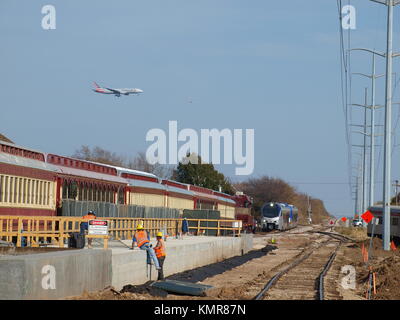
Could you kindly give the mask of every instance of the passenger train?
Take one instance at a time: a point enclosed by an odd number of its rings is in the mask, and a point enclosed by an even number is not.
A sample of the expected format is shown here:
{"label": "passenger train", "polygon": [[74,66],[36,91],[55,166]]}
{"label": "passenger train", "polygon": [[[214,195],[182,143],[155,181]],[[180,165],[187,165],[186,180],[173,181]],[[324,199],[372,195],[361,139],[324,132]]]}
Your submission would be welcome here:
{"label": "passenger train", "polygon": [[234,196],[205,188],[161,178],[150,173],[52,154],[47,154],[39,151],[18,146],[11,143],[0,141],[0,215],[41,216],[53,216],[62,215],[63,200],[76,201],[90,201],[117,204],[172,208],[181,210],[188,209],[210,209],[220,211],[221,218],[235,219],[235,210],[241,206],[243,196]]}
{"label": "passenger train", "polygon": [[[391,206],[390,209],[391,213],[391,217],[390,230],[391,237],[398,239],[400,238],[400,206]],[[378,219],[378,223],[379,224],[375,225],[374,234],[382,238],[383,232],[383,217],[382,213],[383,209],[382,206],[373,206],[368,209],[374,216],[374,217]],[[371,236],[372,232],[372,228],[373,224],[369,223],[367,227],[368,236]]]}
{"label": "passenger train", "polygon": [[263,205],[261,209],[261,227],[262,231],[268,231],[276,229],[282,231],[291,229],[297,227],[298,221],[298,209],[294,206],[289,204],[281,203],[268,202]]}

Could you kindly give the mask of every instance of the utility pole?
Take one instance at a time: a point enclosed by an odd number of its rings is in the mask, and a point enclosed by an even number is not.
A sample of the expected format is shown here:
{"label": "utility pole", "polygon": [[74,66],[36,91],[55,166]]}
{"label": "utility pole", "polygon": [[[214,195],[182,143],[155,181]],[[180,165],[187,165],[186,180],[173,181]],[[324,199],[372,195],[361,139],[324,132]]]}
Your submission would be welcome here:
{"label": "utility pole", "polygon": [[376,69],[375,56],[377,53],[360,48],[356,48],[349,51],[358,50],[366,51],[372,53],[372,71],[371,76],[363,73],[353,73],[355,74],[363,76],[371,79],[371,85],[372,89],[371,98],[371,104],[369,107],[371,111],[370,128],[371,132],[370,133],[370,158],[369,179],[369,206],[373,206],[374,202],[374,179],[375,175],[374,171],[375,163],[375,110],[384,106],[375,105],[376,85],[375,86],[376,79],[384,76],[384,74],[376,75]]}
{"label": "utility pole", "polygon": [[[365,212],[367,207],[367,177],[366,179],[367,173],[367,164],[366,162],[367,154],[366,150],[367,146],[367,135],[368,137],[367,128],[367,110],[369,107],[367,104],[368,94],[368,90],[369,89],[365,88],[364,101],[364,105],[356,104],[351,104],[354,106],[359,106],[364,108],[364,120],[363,131],[355,131],[356,133],[360,133],[364,135],[363,141],[363,145],[361,145],[363,149],[362,158],[362,190],[361,213]],[[359,146],[359,145],[353,145],[355,146]]]}
{"label": "utility pole", "polygon": [[388,9],[387,18],[387,40],[386,63],[386,78],[385,101],[385,123],[384,146],[384,168],[383,199],[383,230],[384,228],[383,237],[383,244],[384,250],[389,251],[390,249],[390,201],[391,179],[391,126],[392,92],[392,69],[393,47],[393,10],[394,6],[399,4],[400,0],[385,0],[387,1],[372,0],[372,1],[386,5]]}
{"label": "utility pole", "polygon": [[354,202],[355,207],[354,209],[355,211],[354,217],[355,216],[360,214],[360,207],[361,209],[360,200],[361,199],[360,195],[361,187],[360,189],[361,181],[361,176],[362,168],[360,162],[359,162],[358,166],[353,169],[357,169],[357,175],[352,177],[356,179],[355,187],[355,191],[353,192],[355,195],[355,204]]}
{"label": "utility pole", "polygon": [[308,209],[307,208],[308,216],[309,224],[312,224],[312,216],[311,218],[312,211],[311,206],[310,199],[309,195],[307,195]]}
{"label": "utility pole", "polygon": [[393,185],[395,188],[395,204],[397,207],[398,203],[398,198],[397,193],[398,195],[397,189],[399,186],[399,180],[395,180],[395,184]]}
{"label": "utility pole", "polygon": [[369,0],[387,6],[387,44],[386,53],[380,53],[366,49],[364,50],[372,52],[386,58],[386,75],[385,98],[385,119],[384,148],[383,183],[383,246],[384,250],[389,251],[390,249],[390,204],[391,182],[391,133],[392,85],[392,58],[400,55],[398,54],[393,54],[393,12],[394,6],[400,4],[400,0]]}

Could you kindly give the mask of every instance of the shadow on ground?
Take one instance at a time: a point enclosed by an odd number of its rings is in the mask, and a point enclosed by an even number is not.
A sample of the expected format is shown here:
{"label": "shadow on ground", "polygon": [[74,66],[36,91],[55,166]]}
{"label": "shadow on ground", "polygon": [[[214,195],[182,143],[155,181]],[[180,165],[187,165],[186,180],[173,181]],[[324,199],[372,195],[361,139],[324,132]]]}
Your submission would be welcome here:
{"label": "shadow on ground", "polygon": [[260,250],[251,251],[241,256],[237,256],[227,259],[226,260],[208,265],[194,269],[175,274],[165,278],[171,280],[185,281],[193,283],[199,282],[211,277],[232,269],[241,265],[253,259],[257,259],[266,255],[273,250],[277,249],[277,247],[272,245],[268,245]]}

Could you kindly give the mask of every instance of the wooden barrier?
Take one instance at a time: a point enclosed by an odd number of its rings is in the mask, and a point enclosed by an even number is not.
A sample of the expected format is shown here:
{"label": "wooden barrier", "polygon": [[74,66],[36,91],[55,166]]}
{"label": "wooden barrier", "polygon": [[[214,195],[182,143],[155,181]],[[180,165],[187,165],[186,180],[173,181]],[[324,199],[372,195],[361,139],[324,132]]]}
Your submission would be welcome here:
{"label": "wooden barrier", "polygon": [[[55,217],[33,216],[0,216],[0,240],[4,240],[10,242],[15,242],[17,247],[25,246],[36,247],[40,245],[57,245],[64,248],[65,241],[72,232],[80,232],[80,223],[88,221],[80,217]],[[111,239],[123,240],[132,238],[138,224],[142,224],[149,233],[151,237],[154,237],[158,231],[165,231],[169,236],[174,236],[180,233],[183,219],[134,218],[123,218],[97,217],[96,220],[105,220],[109,222],[108,235],[87,235],[88,238],[103,238],[105,249],[108,245],[108,240]],[[197,221],[197,227],[189,227],[189,229],[195,229],[200,236],[202,230],[215,230],[218,237],[223,229],[233,231],[233,235],[240,235],[241,225],[241,220],[221,220],[199,219],[186,219],[189,221]],[[202,226],[201,222],[208,222],[217,223],[216,227]]]}

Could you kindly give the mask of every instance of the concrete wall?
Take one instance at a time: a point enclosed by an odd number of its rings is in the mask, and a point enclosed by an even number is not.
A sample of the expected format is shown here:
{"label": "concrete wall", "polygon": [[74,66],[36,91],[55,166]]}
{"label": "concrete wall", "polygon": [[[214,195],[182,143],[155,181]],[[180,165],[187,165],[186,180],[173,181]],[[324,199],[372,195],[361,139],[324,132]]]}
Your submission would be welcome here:
{"label": "concrete wall", "polygon": [[[167,257],[164,264],[164,276],[168,276],[177,273],[214,263],[219,262],[231,257],[241,255],[250,251],[253,245],[253,238],[251,234],[245,235],[245,234],[240,237],[196,237],[193,241],[177,240],[167,241],[166,245],[167,249]],[[146,255],[145,251],[136,250],[134,251],[121,250],[119,251],[113,251],[112,264],[113,273],[112,280],[112,284],[118,291],[125,285],[129,284],[134,285],[142,284],[150,280],[147,273],[146,259]],[[157,280],[157,272],[153,265],[152,270],[152,276],[151,280]]]}
{"label": "concrete wall", "polygon": [[[101,290],[111,285],[120,290],[125,285],[130,284],[134,285],[146,283],[149,279],[147,273],[146,252],[141,250],[130,250],[120,247],[109,250],[100,249],[86,250],[66,250],[55,252],[33,254],[11,255],[0,256],[0,300],[11,299],[58,299],[73,296],[80,295],[85,291],[92,291]],[[164,266],[164,276],[170,275],[224,260],[228,258],[246,253],[252,249],[253,236],[244,234],[240,237],[189,237],[185,240],[167,240],[167,256]],[[153,265],[151,280],[156,280],[157,272]]]}
{"label": "concrete wall", "polygon": [[71,250],[66,251],[38,254],[0,257],[0,299],[58,299],[73,295],[81,295],[85,290],[89,291],[100,290],[111,284],[112,273],[111,264],[111,250]]}

